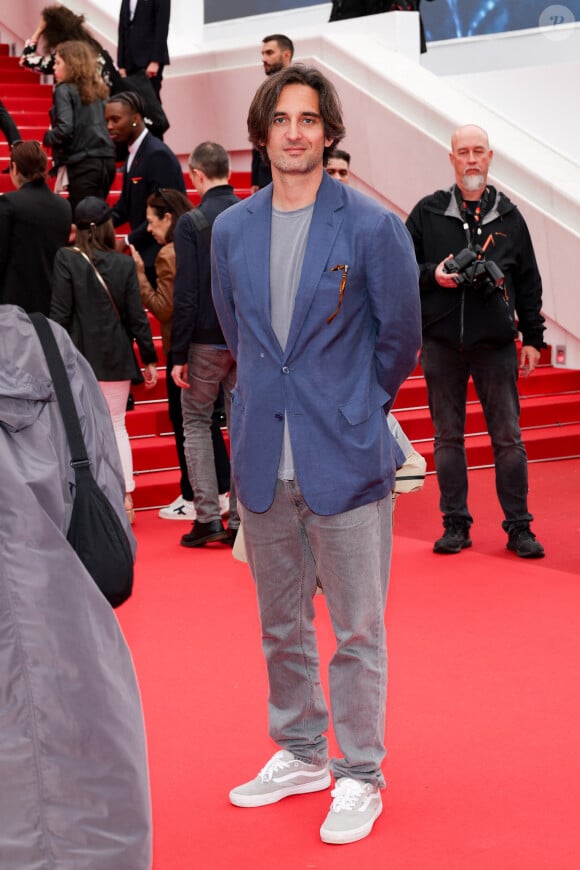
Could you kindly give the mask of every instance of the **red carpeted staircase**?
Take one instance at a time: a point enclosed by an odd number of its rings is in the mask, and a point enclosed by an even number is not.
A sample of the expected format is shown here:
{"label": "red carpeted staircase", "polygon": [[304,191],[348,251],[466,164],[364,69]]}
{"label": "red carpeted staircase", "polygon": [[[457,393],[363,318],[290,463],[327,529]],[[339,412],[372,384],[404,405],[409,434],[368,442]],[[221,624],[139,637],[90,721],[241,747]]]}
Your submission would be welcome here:
{"label": "red carpeted staircase", "polygon": [[[551,366],[549,350],[542,353],[541,367],[529,378],[519,381],[522,409],[521,422],[530,461],[580,457],[580,371],[557,369]],[[134,498],[137,508],[151,508],[170,503],[178,494],[177,458],[167,409],[165,380],[159,323],[150,317],[161,363],[159,382],[155,390],[146,392],[141,386],[134,389],[135,410],[127,414],[128,428],[131,437],[137,486]],[[19,68],[17,58],[9,57],[7,46],[0,46],[0,97],[14,119],[24,139],[41,139],[48,125],[48,112],[52,99],[51,85],[41,85],[38,75]],[[433,470],[433,432],[427,405],[425,383],[418,368],[400,390],[395,406],[396,416],[410,438],[427,459],[429,470]],[[490,466],[494,461],[480,406],[471,383],[469,388],[466,433],[469,467]],[[249,196],[250,174],[237,172],[232,174],[232,182],[239,196]],[[8,145],[3,139],[0,143],[0,170],[8,165]],[[12,189],[8,175],[0,173],[0,192]],[[109,196],[112,203],[118,198],[121,181],[120,173]],[[187,193],[196,205],[199,198],[190,188]]]}

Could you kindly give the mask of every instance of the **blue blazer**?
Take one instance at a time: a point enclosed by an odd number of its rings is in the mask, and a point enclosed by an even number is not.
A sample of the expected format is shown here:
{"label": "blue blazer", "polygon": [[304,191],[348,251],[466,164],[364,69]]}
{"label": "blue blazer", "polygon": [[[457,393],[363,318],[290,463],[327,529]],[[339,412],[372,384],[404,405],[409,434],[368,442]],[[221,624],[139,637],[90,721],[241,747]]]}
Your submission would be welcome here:
{"label": "blue blazer", "polygon": [[[212,283],[214,302],[226,340],[238,364],[238,381],[232,400],[231,438],[233,471],[238,495],[243,505],[255,512],[267,511],[273,501],[283,437],[284,419],[287,413],[296,473],[304,498],[313,512],[330,516],[382,498],[392,489],[395,471],[394,442],[385,419],[402,381],[415,368],[421,337],[418,271],[411,239],[402,221],[373,200],[324,174],[316,199],[287,345],[282,350],[272,327],[270,315],[270,279],[271,185],[221,214],[214,223],[212,251]],[[333,265],[350,266],[341,308],[330,324],[326,321],[338,306],[342,270],[332,271]]]}

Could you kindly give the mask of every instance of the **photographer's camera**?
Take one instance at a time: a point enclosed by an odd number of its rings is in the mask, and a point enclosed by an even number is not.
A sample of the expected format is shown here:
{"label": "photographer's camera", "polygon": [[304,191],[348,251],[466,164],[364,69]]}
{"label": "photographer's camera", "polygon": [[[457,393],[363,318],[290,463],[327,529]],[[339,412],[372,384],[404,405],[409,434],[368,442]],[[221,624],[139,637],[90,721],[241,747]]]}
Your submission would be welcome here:
{"label": "photographer's camera", "polygon": [[456,276],[457,286],[465,285],[480,289],[485,298],[489,298],[495,291],[504,291],[505,276],[496,263],[485,259],[483,250],[479,245],[472,248],[464,248],[454,257],[444,262],[445,271]]}

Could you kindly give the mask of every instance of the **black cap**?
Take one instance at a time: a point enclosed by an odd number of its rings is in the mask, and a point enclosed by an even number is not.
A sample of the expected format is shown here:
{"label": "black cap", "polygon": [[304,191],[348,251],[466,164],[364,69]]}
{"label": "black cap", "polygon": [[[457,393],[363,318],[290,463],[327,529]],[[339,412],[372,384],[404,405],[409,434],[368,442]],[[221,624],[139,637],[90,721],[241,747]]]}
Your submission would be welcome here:
{"label": "black cap", "polygon": [[87,229],[93,226],[98,226],[109,220],[112,216],[112,210],[106,202],[98,197],[88,196],[81,200],[77,205],[74,212],[74,222],[79,229]]}

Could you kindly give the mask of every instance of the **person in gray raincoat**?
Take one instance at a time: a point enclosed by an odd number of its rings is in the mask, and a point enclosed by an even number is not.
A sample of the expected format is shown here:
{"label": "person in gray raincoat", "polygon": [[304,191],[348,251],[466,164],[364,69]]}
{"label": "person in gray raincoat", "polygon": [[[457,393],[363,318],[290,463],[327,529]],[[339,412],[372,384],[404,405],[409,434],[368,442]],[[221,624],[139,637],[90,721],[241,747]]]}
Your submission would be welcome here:
{"label": "person in gray raincoat", "polygon": [[[0,518],[0,862],[1,870],[55,870],[66,867],[77,870],[148,870],[151,866],[151,814],[145,734],[140,699],[131,657],[114,613],[66,539],[72,505],[71,488],[74,478],[66,436],[41,344],[27,315],[18,307],[0,305],[0,475],[3,505]],[[134,548],[135,542],[123,508],[124,486],[110,415],[92,371],[60,326],[52,324],[68,373],[94,475],[116,509]]]}

